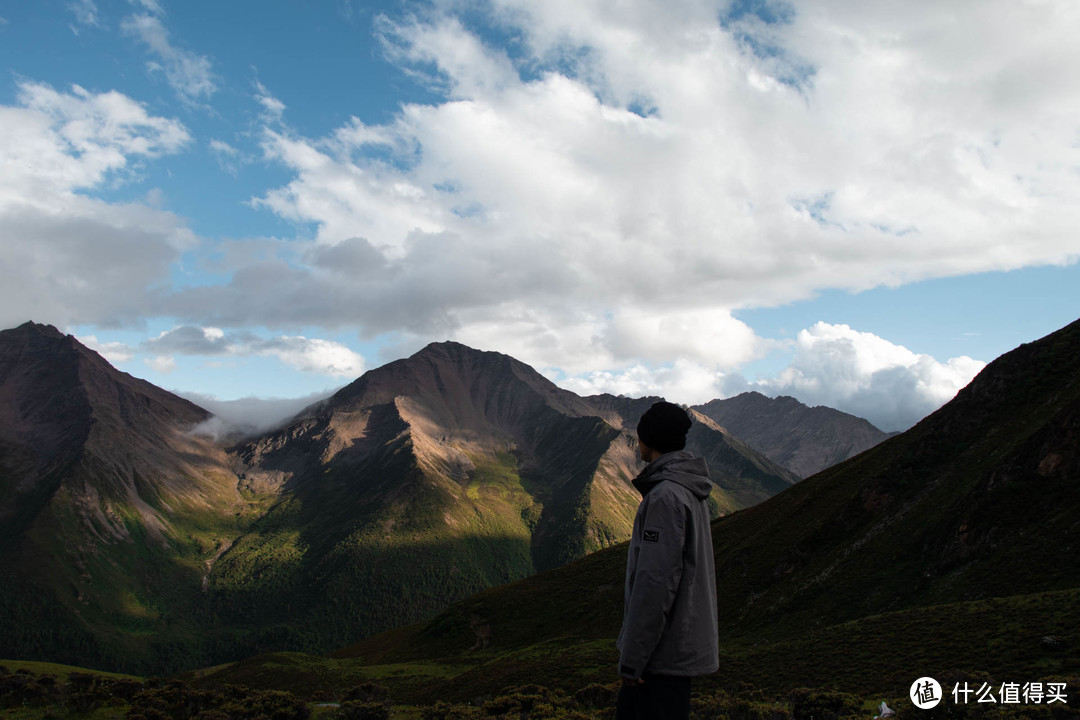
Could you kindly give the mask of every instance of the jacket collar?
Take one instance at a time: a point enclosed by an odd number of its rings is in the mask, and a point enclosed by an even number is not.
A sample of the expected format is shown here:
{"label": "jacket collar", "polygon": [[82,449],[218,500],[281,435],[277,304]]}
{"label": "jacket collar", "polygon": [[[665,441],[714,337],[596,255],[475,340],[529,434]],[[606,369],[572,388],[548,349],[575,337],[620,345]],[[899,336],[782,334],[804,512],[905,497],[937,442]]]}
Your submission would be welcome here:
{"label": "jacket collar", "polygon": [[654,487],[665,480],[671,480],[687,488],[700,498],[707,497],[712,489],[713,482],[709,479],[707,465],[704,460],[684,450],[664,454],[655,460],[649,463],[633,481],[634,487],[644,496]]}

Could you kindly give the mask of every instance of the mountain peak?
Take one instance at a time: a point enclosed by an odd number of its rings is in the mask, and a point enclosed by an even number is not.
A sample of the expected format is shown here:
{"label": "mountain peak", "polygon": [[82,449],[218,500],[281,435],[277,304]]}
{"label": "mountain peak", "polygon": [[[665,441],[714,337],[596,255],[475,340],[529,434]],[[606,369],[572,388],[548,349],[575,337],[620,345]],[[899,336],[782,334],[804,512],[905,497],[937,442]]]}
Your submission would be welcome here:
{"label": "mountain peak", "polygon": [[34,333],[50,337],[59,338],[67,337],[54,326],[50,324],[42,324],[32,321],[28,321],[7,332],[27,334]]}
{"label": "mountain peak", "polygon": [[84,345],[72,335],[64,333],[51,324],[44,324],[28,321],[17,327],[0,331],[0,367],[7,368],[9,373],[16,365],[28,366],[35,363],[49,366],[57,373],[62,366],[68,368],[68,373],[79,374],[79,365],[88,363],[118,373],[110,364],[95,351]]}
{"label": "mountain peak", "polygon": [[18,435],[23,431],[15,429],[34,418],[51,417],[53,423],[65,418],[64,424],[71,424],[78,416],[85,423],[115,422],[116,427],[128,428],[133,418],[144,412],[161,415],[181,424],[191,425],[207,418],[208,412],[153,385],[114,368],[100,354],[53,326],[30,321],[12,329],[0,331],[0,387],[8,398],[19,398],[20,413],[6,417],[7,431]]}
{"label": "mountain peak", "polygon": [[536,402],[546,404],[563,414],[571,416],[595,415],[595,410],[576,395],[558,387],[530,366],[506,354],[476,349],[454,341],[432,342],[409,357],[394,361],[369,371],[334,395],[322,409],[327,410],[335,407],[380,404],[388,403],[398,396],[406,396],[438,405],[454,416],[469,407],[478,409],[494,401],[505,411],[507,397],[517,398],[511,405]]}
{"label": "mountain peak", "polygon": [[447,340],[430,343],[409,357],[406,361],[420,360],[461,362],[467,360],[474,362],[481,360],[485,360],[489,362],[521,362],[508,355],[496,351],[480,350],[456,341]]}
{"label": "mountain peak", "polygon": [[63,343],[65,340],[67,345],[73,348],[79,348],[83,347],[73,336],[65,334],[50,324],[44,324],[28,321],[14,328],[0,331],[0,345],[7,347],[17,346],[29,349],[35,349],[47,347],[55,347],[54,343]]}
{"label": "mountain peak", "polygon": [[419,355],[432,352],[477,353],[485,353],[491,351],[483,351],[456,341],[448,340],[431,342],[422,349],[413,355]]}

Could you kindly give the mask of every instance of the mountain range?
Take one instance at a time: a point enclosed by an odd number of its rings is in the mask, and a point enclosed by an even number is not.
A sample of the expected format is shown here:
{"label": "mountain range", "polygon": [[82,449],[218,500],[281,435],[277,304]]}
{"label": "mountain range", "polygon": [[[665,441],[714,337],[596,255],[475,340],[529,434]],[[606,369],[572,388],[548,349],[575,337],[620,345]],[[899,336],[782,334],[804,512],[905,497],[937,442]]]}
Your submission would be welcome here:
{"label": "mountain range", "polygon": [[[912,428],[763,502],[713,521],[721,644],[721,669],[704,684],[736,690],[752,686],[790,692],[799,687],[824,687],[901,699],[917,677],[1004,683],[1057,678],[1075,690],[1080,672],[1080,564],[1076,560],[1080,531],[1080,327],[1080,321],[996,359],[950,402]],[[418,702],[447,697],[464,700],[528,681],[568,689],[611,682],[618,657],[612,643],[619,629],[626,545],[618,545],[546,573],[478,594],[427,621],[375,636],[336,654],[365,668],[416,667],[413,676],[391,681],[395,691]],[[254,678],[264,662],[257,659],[221,670],[215,681]],[[483,628],[485,651],[477,651],[478,628]]]}
{"label": "mountain range", "polygon": [[730,398],[718,399],[694,407],[697,411],[712,419],[726,430],[776,463],[805,478],[865,451],[898,433],[885,433],[864,419],[824,406],[809,407],[789,396],[770,398],[756,392],[746,392]]}
{"label": "mountain range", "polygon": [[[0,620],[7,654],[144,672],[170,671],[269,649],[330,650],[365,636],[425,618],[480,590],[551,569],[627,539],[638,496],[629,483],[639,468],[632,431],[638,417],[658,398],[582,397],[561,389],[514,358],[453,343],[434,343],[413,356],[378,367],[271,432],[225,447],[196,430],[211,416],[202,408],[112,367],[96,353],[52,327],[29,323],[0,333]],[[746,508],[793,486],[800,478],[735,437],[705,413],[694,409],[688,448],[707,458],[715,487],[709,502],[715,518]]]}
{"label": "mountain range", "polygon": [[[319,555],[288,536],[313,536],[319,509],[344,525],[361,477],[390,494],[377,472],[351,473],[350,464],[397,473],[399,463],[414,467],[413,482],[424,484],[421,462],[461,467],[458,495],[482,497],[515,498],[509,472],[496,481],[478,471],[492,453],[517,466],[517,481],[530,494],[536,457],[557,457],[541,430],[509,442],[495,430],[511,426],[523,403],[462,381],[462,364],[490,361],[518,380],[536,378],[511,359],[450,344],[434,345],[382,373],[371,373],[278,431],[226,450],[210,445],[208,460],[179,427],[206,417],[187,403],[174,404],[134,379],[102,383],[114,371],[71,339],[41,325],[0,333],[0,439],[3,443],[2,636],[20,655],[61,659],[63,642],[75,642],[69,655],[86,664],[122,667],[119,646],[143,653],[140,662],[178,652],[181,666],[196,667],[201,659],[269,649],[305,626],[265,624],[262,616],[222,618],[219,598],[244,587],[237,568],[250,568],[253,582],[280,565],[287,570],[267,582],[262,594],[296,593],[289,578],[303,578],[304,558]],[[745,696],[749,688],[806,695],[795,688],[826,687],[899,701],[916,676],[984,682],[1065,681],[1074,692],[1080,672],[1080,566],[1074,561],[1080,527],[1080,321],[996,359],[955,399],[911,429],[751,506],[724,511],[721,500],[764,490],[736,470],[714,494],[713,538],[719,595],[722,670],[701,684]],[[536,683],[575,691],[591,683],[611,684],[627,545],[619,543],[547,570],[475,593],[426,619],[367,637],[327,657],[275,652],[200,671],[187,679],[201,685],[234,683],[334,696],[373,678],[387,685],[396,703],[488,697],[508,686]],[[74,500],[81,485],[107,488],[96,497],[147,497],[146,468],[136,464],[148,438],[110,439],[109,424],[153,438],[157,460],[186,474],[184,482],[148,475],[159,490],[148,510],[91,512]],[[625,426],[651,399],[565,396],[536,403],[577,422],[597,417],[617,435],[607,449],[629,443]],[[103,615],[91,581],[102,566],[113,567],[127,622]],[[415,412],[393,386],[402,374],[455,400],[442,409],[428,397]],[[190,509],[216,493],[231,503],[231,534]],[[130,465],[131,483],[98,481],[91,472],[102,453],[116,457],[113,479]],[[132,614],[141,593],[158,592],[157,618]],[[741,446],[695,409],[695,433],[721,433],[728,448]],[[461,450],[473,468],[441,446],[426,454],[412,446],[435,441]],[[144,415],[158,402],[176,417],[158,425]],[[197,598],[203,624],[182,614],[182,598]],[[416,559],[416,544],[388,557],[392,563]],[[333,485],[337,503],[317,500],[319,484]],[[65,555],[96,558],[72,570],[61,565]],[[435,417],[451,429],[412,434]],[[175,549],[185,535],[199,547],[187,557]],[[494,430],[476,435],[477,409]],[[160,519],[157,536],[142,528],[147,516]],[[46,360],[52,354],[73,365],[76,375]],[[327,576],[349,564],[323,561]],[[406,511],[382,528],[390,537]],[[531,506],[534,531],[545,509]],[[43,378],[56,392],[32,391]],[[263,536],[285,538],[279,546],[261,542]],[[600,526],[586,511],[584,528]],[[138,644],[152,632],[159,642]],[[168,574],[180,566],[194,574]]]}

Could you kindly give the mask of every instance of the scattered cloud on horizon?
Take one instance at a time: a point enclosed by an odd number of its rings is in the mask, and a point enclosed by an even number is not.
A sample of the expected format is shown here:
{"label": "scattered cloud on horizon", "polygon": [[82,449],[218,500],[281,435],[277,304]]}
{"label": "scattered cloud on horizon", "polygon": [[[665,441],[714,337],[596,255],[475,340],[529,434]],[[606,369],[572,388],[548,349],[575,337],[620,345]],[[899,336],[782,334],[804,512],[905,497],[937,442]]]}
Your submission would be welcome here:
{"label": "scattered cloud on horizon", "polygon": [[[819,322],[790,341],[794,360],[774,377],[749,381],[737,371],[724,372],[709,362],[680,359],[672,363],[656,365],[637,363],[622,369],[567,375],[561,369],[537,368],[562,387],[583,396],[607,393],[632,397],[659,396],[691,406],[753,390],[774,397],[787,394],[810,406],[825,405],[863,418],[886,431],[905,430],[947,402],[987,364],[964,356],[942,362],[848,326]],[[142,361],[159,373],[168,374],[176,368],[175,355],[222,357],[274,356],[298,370],[349,380],[359,377],[366,370],[363,358],[341,345],[325,340],[286,336],[266,339],[250,333],[227,333],[219,328],[180,326],[148,340],[137,349],[119,342],[101,343],[93,334],[78,339],[114,364],[130,362],[137,353],[148,355]],[[281,419],[330,394],[331,390],[297,398],[247,398],[225,401],[198,392],[177,392],[224,418],[207,425],[209,434],[266,429]]]}
{"label": "scattered cloud on horizon", "polygon": [[263,338],[253,333],[244,331],[227,333],[219,328],[207,327],[179,326],[146,341],[142,348],[163,358],[177,354],[186,355],[243,357],[248,356],[273,356],[295,370],[338,378],[356,378],[364,372],[366,365],[363,357],[342,344],[323,339],[300,336],[282,336]]}
{"label": "scattered cloud on horizon", "polygon": [[569,378],[554,378],[559,385],[584,396],[606,392],[636,397],[651,395],[663,396],[672,401],[692,405],[753,390],[772,397],[789,395],[810,406],[823,405],[863,418],[885,431],[905,430],[953,398],[987,363],[960,356],[942,363],[925,354],[918,354],[868,332],[859,332],[847,326],[820,322],[799,332],[793,344],[793,361],[774,378],[747,381],[741,374],[720,372],[703,363],[681,360],[666,366],[650,368],[639,364],[619,372],[597,372]]}
{"label": "scattered cloud on horizon", "polygon": [[703,364],[680,359],[667,366],[654,367],[638,364],[620,371],[599,371],[571,377],[549,376],[559,386],[583,396],[602,394],[621,395],[632,398],[651,396],[662,397],[670,401],[686,405],[703,404],[709,400],[725,397],[729,394],[724,390],[729,377]]}
{"label": "scattered cloud on horizon", "polygon": [[940,362],[925,354],[918,354],[870,333],[856,331],[847,326],[819,322],[797,334],[793,362],[775,378],[752,383],[751,388],[771,396],[790,395],[809,405],[825,405],[864,418],[884,431],[905,430],[950,400],[985,367],[987,363],[963,356]]}
{"label": "scattered cloud on horizon", "polygon": [[102,342],[94,335],[78,336],[77,338],[80,342],[103,357],[111,364],[115,365],[129,362],[135,357],[135,350],[125,343],[119,342]]}
{"label": "scattered cloud on horizon", "polygon": [[157,373],[165,375],[172,373],[176,368],[175,357],[164,355],[149,357],[143,359],[144,363]]}

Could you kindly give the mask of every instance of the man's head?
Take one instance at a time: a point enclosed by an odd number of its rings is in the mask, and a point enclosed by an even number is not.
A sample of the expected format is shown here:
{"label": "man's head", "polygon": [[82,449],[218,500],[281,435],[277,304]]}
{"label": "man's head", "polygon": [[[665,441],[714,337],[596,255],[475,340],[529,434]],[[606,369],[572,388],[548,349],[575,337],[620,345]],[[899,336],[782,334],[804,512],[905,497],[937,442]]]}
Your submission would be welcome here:
{"label": "man's head", "polygon": [[642,458],[647,460],[645,447],[654,451],[657,455],[680,450],[685,447],[687,433],[692,423],[688,414],[680,406],[664,401],[653,404],[641,417],[637,427],[638,442],[642,447]]}

